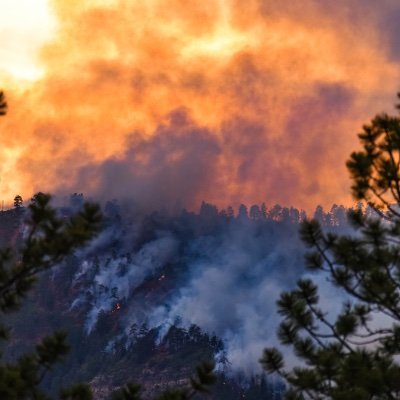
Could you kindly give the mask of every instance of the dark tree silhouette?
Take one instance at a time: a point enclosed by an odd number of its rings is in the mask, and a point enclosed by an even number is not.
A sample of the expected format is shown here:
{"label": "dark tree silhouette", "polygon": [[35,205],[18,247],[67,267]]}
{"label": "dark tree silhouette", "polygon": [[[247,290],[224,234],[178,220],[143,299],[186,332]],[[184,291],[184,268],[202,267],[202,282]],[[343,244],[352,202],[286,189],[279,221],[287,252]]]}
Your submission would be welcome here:
{"label": "dark tree silhouette", "polygon": [[14,198],[14,203],[13,201],[14,207],[14,208],[19,209],[22,207],[23,207],[23,200],[21,196],[20,195],[16,195]]}
{"label": "dark tree silhouette", "polygon": [[320,297],[317,285],[310,279],[300,279],[295,290],[282,293],[278,303],[278,311],[283,318],[277,333],[282,344],[291,346],[296,354],[302,361],[301,367],[285,369],[283,356],[277,349],[267,348],[260,362],[269,373],[277,373],[286,380],[290,387],[286,398],[295,399],[363,399],[400,399],[400,366],[398,356],[400,349],[400,149],[400,117],[382,114],[375,117],[358,136],[363,147],[361,151],[352,153],[347,164],[353,181],[352,190],[355,199],[366,201],[375,211],[375,217],[358,207],[348,215],[356,231],[353,235],[340,235],[322,232],[319,220],[305,221],[301,229],[301,238],[312,249],[306,256],[306,264],[312,270],[326,275],[329,281],[344,292],[342,311],[335,315],[328,314],[320,307]]}
{"label": "dark tree silhouette", "polygon": [[257,220],[261,219],[262,214],[260,209],[258,205],[253,205],[250,207],[249,218],[253,220]]}
{"label": "dark tree silhouette", "polygon": [[[32,287],[38,275],[60,262],[75,249],[81,247],[91,239],[100,228],[100,215],[98,205],[86,204],[81,212],[67,220],[59,218],[56,212],[50,205],[50,195],[41,194],[37,196],[36,201],[29,206],[26,224],[28,231],[23,243],[16,249],[11,247],[0,250],[0,315],[18,310],[23,299]],[[43,399],[47,398],[40,388],[40,384],[46,374],[67,352],[66,335],[61,332],[56,332],[52,335],[44,338],[36,348],[34,352],[21,356],[15,363],[4,363],[0,358],[0,399]],[[84,395],[90,392],[82,386],[77,386],[61,394],[61,399],[88,399]],[[8,329],[1,323],[0,328],[0,340],[8,340]],[[82,396],[78,397],[67,394],[80,392]]]}
{"label": "dark tree silhouette", "polygon": [[3,91],[0,91],[0,116],[2,116],[6,114],[7,108],[7,104],[5,100],[5,97]]}
{"label": "dark tree silhouette", "polygon": [[237,219],[242,220],[247,220],[248,218],[248,210],[246,205],[242,204],[241,203],[238,210],[238,214]]}

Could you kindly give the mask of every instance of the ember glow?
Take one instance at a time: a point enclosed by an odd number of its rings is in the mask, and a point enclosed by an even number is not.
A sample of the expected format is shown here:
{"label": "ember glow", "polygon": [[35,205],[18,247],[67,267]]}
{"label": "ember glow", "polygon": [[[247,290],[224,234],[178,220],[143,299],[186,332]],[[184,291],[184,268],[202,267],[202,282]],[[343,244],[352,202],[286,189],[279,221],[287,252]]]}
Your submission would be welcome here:
{"label": "ember glow", "polygon": [[[203,199],[221,206],[260,202],[290,204],[308,209],[335,202],[350,203],[348,176],[343,163],[357,145],[356,132],[377,112],[391,109],[399,86],[400,57],[399,30],[400,4],[397,0],[382,1],[362,0],[323,2],[307,0],[280,3],[264,0],[208,0],[88,1],[55,0],[48,4],[52,20],[56,21],[50,39],[44,39],[37,56],[41,73],[34,83],[16,82],[17,66],[13,79],[4,79],[1,85],[8,97],[9,115],[0,120],[2,145],[0,149],[1,191],[5,200],[19,193],[28,198],[34,191],[79,192],[104,198],[123,197],[151,207],[180,203],[195,209]],[[26,50],[15,50],[15,58]]]}
{"label": "ember glow", "polygon": [[111,313],[114,313],[120,310],[121,308],[121,307],[120,303],[116,303],[116,304],[112,310]]}

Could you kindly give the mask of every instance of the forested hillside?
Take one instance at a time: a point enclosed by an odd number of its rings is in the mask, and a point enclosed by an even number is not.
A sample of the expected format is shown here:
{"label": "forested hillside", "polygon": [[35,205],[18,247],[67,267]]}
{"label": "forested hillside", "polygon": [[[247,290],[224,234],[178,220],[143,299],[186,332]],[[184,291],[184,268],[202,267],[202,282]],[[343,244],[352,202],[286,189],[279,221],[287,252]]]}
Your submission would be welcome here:
{"label": "forested hillside", "polygon": [[[215,360],[220,378],[212,395],[214,399],[279,399],[284,388],[280,382],[263,376],[258,361],[264,347],[275,341],[276,320],[275,301],[281,290],[291,286],[303,272],[303,248],[298,238],[298,224],[306,215],[294,208],[255,206],[240,206],[236,214],[232,208],[219,211],[214,205],[203,203],[198,213],[183,211],[172,213],[165,210],[142,216],[114,201],[104,205],[105,218],[101,235],[87,248],[69,257],[66,262],[43,274],[20,312],[9,317],[8,323],[14,330],[11,341],[3,351],[10,360],[21,354],[47,334],[60,329],[67,331],[71,350],[65,362],[52,372],[42,384],[56,393],[60,386],[79,381],[92,383],[97,399],[106,399],[112,391],[128,381],[138,381],[144,385],[144,393],[150,396],[169,386],[184,386],[196,365],[205,360]],[[23,225],[24,209],[7,211],[0,214],[0,236],[16,244],[24,235]],[[318,207],[314,216],[333,230],[345,230],[345,208],[334,205],[328,214]],[[59,213],[68,215],[81,206],[80,196],[73,195],[69,206],[60,208]]]}

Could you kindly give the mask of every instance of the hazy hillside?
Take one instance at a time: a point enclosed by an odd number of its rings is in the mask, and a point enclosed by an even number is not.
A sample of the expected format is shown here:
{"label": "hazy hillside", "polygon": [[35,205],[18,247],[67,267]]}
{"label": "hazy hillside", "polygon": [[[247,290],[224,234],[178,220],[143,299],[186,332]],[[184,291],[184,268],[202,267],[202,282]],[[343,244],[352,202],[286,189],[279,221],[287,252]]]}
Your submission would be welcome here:
{"label": "hazy hillside", "polygon": [[[271,208],[252,206],[249,213],[243,205],[235,216],[232,209],[219,211],[212,205],[204,203],[198,213],[181,212],[173,214],[162,211],[147,215],[137,215],[130,210],[122,210],[115,201],[104,206],[105,217],[103,231],[87,249],[69,257],[64,264],[43,275],[21,311],[8,319],[13,329],[12,340],[4,350],[6,357],[15,357],[27,350],[45,335],[57,329],[68,330],[71,351],[66,361],[47,378],[44,385],[53,390],[70,382],[91,381],[98,399],[107,398],[111,391],[130,380],[142,382],[146,394],[153,394],[170,385],[185,385],[196,365],[207,359],[216,361],[220,376],[213,399],[238,399],[245,395],[247,399],[278,399],[283,388],[278,381],[266,381],[257,362],[266,344],[276,343],[275,334],[277,323],[275,300],[281,291],[292,286],[303,271],[303,247],[298,238],[298,225],[304,214],[293,208],[283,208],[277,205]],[[20,213],[11,211],[0,214],[2,236],[14,241],[23,235],[20,222]],[[317,208],[315,216],[333,229],[342,229],[345,209],[335,206],[328,214]],[[73,204],[72,208],[62,208],[60,212],[69,213],[80,204]]]}

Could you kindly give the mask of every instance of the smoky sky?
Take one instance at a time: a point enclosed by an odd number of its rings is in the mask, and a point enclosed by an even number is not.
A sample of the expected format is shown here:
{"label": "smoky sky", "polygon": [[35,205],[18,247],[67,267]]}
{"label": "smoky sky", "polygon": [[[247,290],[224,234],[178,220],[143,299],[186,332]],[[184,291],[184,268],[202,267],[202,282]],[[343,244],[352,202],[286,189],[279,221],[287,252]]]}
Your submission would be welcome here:
{"label": "smoky sky", "polygon": [[146,137],[134,134],[128,139],[125,153],[119,158],[110,158],[100,163],[85,166],[77,171],[77,180],[72,184],[69,191],[76,187],[89,188],[90,192],[97,198],[109,199],[116,198],[125,201],[131,201],[145,210],[158,209],[172,206],[176,203],[193,204],[201,188],[207,185],[214,186],[218,185],[218,158],[221,151],[221,145],[210,131],[193,123],[184,109],[173,111],[166,119],[166,123],[158,127],[152,136]]}
{"label": "smoky sky", "polygon": [[251,0],[244,4],[236,0],[182,1],[150,0],[146,2],[112,0],[71,2],[55,0],[50,3],[58,21],[56,33],[38,55],[45,73],[42,79],[30,85],[2,87],[8,95],[9,114],[0,121],[2,144],[0,151],[2,192],[5,199],[20,193],[26,198],[36,191],[57,191],[61,188],[104,198],[131,195],[148,204],[173,203],[180,199],[188,208],[196,208],[203,199],[221,205],[262,202],[292,204],[301,208],[312,209],[317,204],[350,203],[348,174],[344,166],[348,156],[357,146],[356,134],[362,125],[378,112],[391,110],[399,84],[399,31],[397,21],[400,5],[397,1],[340,1],[333,3],[306,0],[279,4],[273,1]]}
{"label": "smoky sky", "polygon": [[[177,204],[186,205],[199,204],[204,200],[219,201],[233,177],[239,190],[232,204],[238,204],[246,194],[240,191],[255,183],[262,192],[267,188],[264,199],[269,202],[276,201],[285,204],[294,192],[303,192],[303,196],[312,196],[319,192],[320,186],[312,171],[322,167],[329,157],[334,157],[339,145],[335,138],[334,129],[338,118],[344,115],[352,100],[352,92],[338,85],[320,85],[313,94],[294,105],[287,119],[286,134],[288,139],[285,143],[279,138],[273,138],[265,127],[257,120],[239,117],[226,121],[218,132],[196,124],[186,108],[172,111],[149,137],[135,133],[128,137],[123,157],[111,157],[103,161],[78,168],[72,183],[56,190],[65,194],[73,192],[75,187],[84,188],[96,198],[107,199],[116,198],[130,202],[147,211],[166,207],[170,208]],[[323,118],[327,124],[322,135],[318,135],[319,123]],[[299,163],[298,158],[309,160],[306,165]],[[323,149],[330,148],[329,153]]]}

